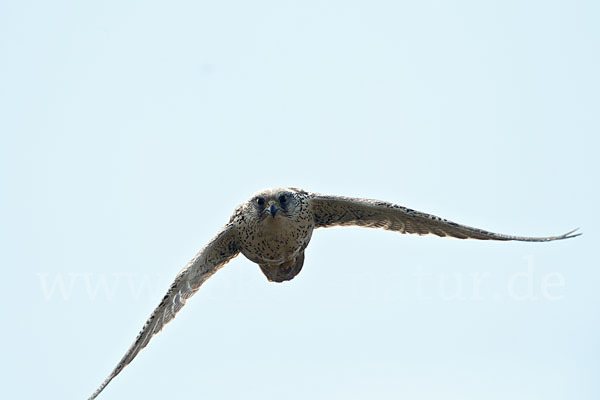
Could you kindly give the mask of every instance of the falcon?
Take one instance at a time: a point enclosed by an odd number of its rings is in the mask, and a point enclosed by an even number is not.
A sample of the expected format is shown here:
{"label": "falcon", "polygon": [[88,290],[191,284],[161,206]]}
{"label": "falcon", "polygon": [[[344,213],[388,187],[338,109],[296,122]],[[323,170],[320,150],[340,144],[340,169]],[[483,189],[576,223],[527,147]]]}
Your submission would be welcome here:
{"label": "falcon", "polygon": [[304,264],[304,252],[310,241],[314,229],[338,226],[358,226],[370,228],[380,228],[405,234],[433,235],[463,239],[538,242],[546,242],[571,238],[581,235],[574,230],[558,236],[540,237],[531,237],[500,234],[456,223],[439,217],[387,202],[375,200],[317,194],[294,188],[271,188],[257,193],[237,208],[227,224],[220,231],[178,274],[159,304],[149,318],[131,346],[108,377],[89,399],[95,399],[113,378],[117,376],[167,323],[171,321],[191,296],[195,294],[203,283],[221,268],[240,253],[259,266],[266,278],[272,282],[289,281],[299,274]]}

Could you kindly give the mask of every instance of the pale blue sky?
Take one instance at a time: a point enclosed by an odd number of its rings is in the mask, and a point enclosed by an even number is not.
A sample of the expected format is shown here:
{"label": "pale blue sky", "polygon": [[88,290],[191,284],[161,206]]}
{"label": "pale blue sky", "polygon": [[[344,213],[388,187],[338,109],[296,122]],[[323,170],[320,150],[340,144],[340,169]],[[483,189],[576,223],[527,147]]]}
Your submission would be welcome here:
{"label": "pale blue sky", "polygon": [[600,65],[600,7],[596,1],[201,2],[193,1],[5,1],[0,4],[0,171],[3,187],[0,208],[4,284],[0,398],[83,399],[90,395],[120,359],[180,268],[217,232],[237,205],[259,189],[271,186],[298,186],[311,191],[383,199],[489,230],[522,235],[555,235],[580,226],[585,235],[573,240],[551,243],[492,243],[412,236],[355,228],[315,231],[302,273],[289,284],[269,284],[256,266],[240,256],[214,276],[137,358],[110,384],[100,398],[301,399],[597,399],[600,395],[600,313],[598,244]]}

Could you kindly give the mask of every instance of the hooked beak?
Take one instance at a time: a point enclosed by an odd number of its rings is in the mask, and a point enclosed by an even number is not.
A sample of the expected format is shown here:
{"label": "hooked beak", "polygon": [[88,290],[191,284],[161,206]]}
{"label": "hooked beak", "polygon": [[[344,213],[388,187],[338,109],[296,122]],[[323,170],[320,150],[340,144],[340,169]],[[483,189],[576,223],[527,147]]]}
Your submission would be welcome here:
{"label": "hooked beak", "polygon": [[276,205],[275,201],[272,201],[268,203],[267,208],[268,211],[271,215],[274,218],[277,212],[279,211],[279,207]]}

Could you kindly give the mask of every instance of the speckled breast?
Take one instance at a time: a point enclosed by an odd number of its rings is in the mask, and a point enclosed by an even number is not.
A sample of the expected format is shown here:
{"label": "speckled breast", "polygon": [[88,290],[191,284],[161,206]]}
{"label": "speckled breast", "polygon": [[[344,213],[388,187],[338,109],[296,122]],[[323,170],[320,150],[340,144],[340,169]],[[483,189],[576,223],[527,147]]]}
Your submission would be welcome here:
{"label": "speckled breast", "polygon": [[241,252],[250,260],[256,263],[281,263],[297,257],[307,246],[311,238],[313,227],[312,221],[304,220],[291,220],[283,218],[275,218],[271,220],[264,221],[250,229],[247,234],[242,236],[241,240],[242,246]]}

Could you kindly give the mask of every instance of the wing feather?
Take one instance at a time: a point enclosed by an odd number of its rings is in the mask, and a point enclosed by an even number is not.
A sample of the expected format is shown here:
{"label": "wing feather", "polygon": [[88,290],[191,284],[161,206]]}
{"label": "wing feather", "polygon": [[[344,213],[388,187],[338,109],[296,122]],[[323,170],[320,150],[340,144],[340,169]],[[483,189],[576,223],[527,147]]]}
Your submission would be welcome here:
{"label": "wing feather", "polygon": [[138,335],[134,342],[105,381],[100,386],[88,400],[94,400],[113,378],[117,376],[137,355],[149,342],[152,337],[161,331],[166,324],[172,320],[185,304],[186,300],[196,293],[202,284],[218,270],[233,258],[238,255],[237,234],[233,225],[228,224],[212,239],[210,243],[195,256],[178,274],[160,303],[151,315]]}
{"label": "wing feather", "polygon": [[376,200],[315,194],[310,194],[316,228],[339,226],[358,226],[372,228],[381,228],[402,233],[423,235],[432,234],[442,237],[449,236],[454,238],[487,240],[543,242],[570,238],[581,235],[574,230],[558,236],[538,237],[515,236],[496,233],[456,223],[439,217],[387,202]]}

